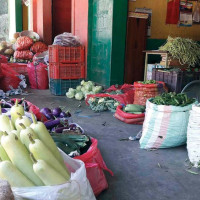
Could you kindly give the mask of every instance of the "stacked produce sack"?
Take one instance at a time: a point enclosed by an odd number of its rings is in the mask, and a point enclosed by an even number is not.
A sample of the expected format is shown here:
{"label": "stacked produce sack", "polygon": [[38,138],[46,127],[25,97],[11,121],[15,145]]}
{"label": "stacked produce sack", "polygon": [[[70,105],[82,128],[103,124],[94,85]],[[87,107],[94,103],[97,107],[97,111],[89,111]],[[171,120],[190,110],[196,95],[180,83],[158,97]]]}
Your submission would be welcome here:
{"label": "stacked produce sack", "polygon": [[186,143],[187,133],[187,128],[189,117],[189,113],[192,108],[192,106],[195,102],[195,99],[188,98],[186,94],[164,93],[162,95],[148,100],[146,105],[146,109],[145,120],[143,125],[142,136],[140,140],[140,147],[144,149],[155,148],[165,148],[174,147],[182,145]]}
{"label": "stacked produce sack", "polygon": [[28,60],[32,60],[35,53],[40,53],[47,50],[49,48],[43,42],[37,41],[34,42],[34,39],[31,38],[27,36],[21,36],[23,37],[18,37],[16,41],[15,46],[16,51],[14,53],[14,59],[17,61],[23,62]]}
{"label": "stacked produce sack", "polygon": [[164,82],[152,80],[148,80],[148,81],[141,82],[143,81],[134,82],[135,93],[134,94],[134,104],[145,105],[146,105],[146,103],[147,99],[152,98],[156,96],[161,94],[166,91],[166,87]]}
{"label": "stacked produce sack", "polygon": [[190,161],[194,167],[199,167],[200,165],[200,104],[196,105],[193,105],[192,107],[192,111],[191,109],[190,114],[189,120],[187,132],[187,144],[188,156]]}
{"label": "stacked produce sack", "polygon": [[[24,109],[17,101],[10,111],[11,119],[6,115],[1,113],[1,107],[0,110],[0,157],[1,160],[0,165],[0,178],[8,181],[12,187],[14,194],[19,198],[38,199],[38,195],[42,199],[47,199],[50,195],[53,200],[59,199],[74,200],[79,198],[87,200],[91,200],[95,199],[89,183],[86,177],[84,164],[80,161],[73,160],[63,153],[60,153],[56,146],[45,125],[41,122],[36,121],[35,117],[32,113],[32,122],[25,114]],[[51,187],[40,187],[38,186],[53,186]]]}

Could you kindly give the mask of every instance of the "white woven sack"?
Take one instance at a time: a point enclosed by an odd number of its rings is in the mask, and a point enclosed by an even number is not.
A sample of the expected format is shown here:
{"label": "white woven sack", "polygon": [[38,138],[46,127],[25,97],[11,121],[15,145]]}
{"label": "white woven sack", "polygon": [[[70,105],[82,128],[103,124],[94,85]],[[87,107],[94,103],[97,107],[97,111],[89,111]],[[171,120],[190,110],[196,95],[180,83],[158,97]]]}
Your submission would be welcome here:
{"label": "white woven sack", "polygon": [[70,181],[69,181],[64,184],[52,186],[44,186],[28,187],[24,187],[20,188],[12,187],[13,195],[14,193],[15,200],[96,200],[96,199],[93,192],[89,182],[86,176],[86,172],[85,165],[81,160],[72,159],[67,155],[64,152],[60,151],[64,159],[65,163],[67,163],[69,167],[70,166],[69,170],[71,171],[71,176]]}
{"label": "white woven sack", "polygon": [[187,144],[188,156],[191,163],[196,167],[200,166],[200,107],[193,105],[192,110],[191,109],[189,120],[187,132]]}

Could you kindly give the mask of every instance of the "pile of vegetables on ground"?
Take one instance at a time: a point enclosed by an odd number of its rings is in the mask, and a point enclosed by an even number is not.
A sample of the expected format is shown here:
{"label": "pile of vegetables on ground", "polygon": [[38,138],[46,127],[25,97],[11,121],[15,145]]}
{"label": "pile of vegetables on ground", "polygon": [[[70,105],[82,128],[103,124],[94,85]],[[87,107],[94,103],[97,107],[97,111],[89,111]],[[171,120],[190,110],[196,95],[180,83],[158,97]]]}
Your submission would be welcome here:
{"label": "pile of vegetables on ground", "polygon": [[17,99],[15,104],[10,110],[10,119],[7,115],[0,113],[0,157],[1,161],[0,164],[0,178],[6,180],[10,183],[12,187],[29,187],[33,186],[54,185],[62,184],[70,179],[70,173],[65,164],[63,159],[46,127],[43,122],[36,121],[35,117],[32,113],[32,120],[25,116],[25,112],[23,106],[18,104]]}
{"label": "pile of vegetables on ground", "polygon": [[133,104],[127,104],[127,105],[123,107],[123,111],[128,113],[135,114],[141,114],[145,112],[145,106],[141,105]]}
{"label": "pile of vegetables on ground", "polygon": [[90,97],[88,101],[90,108],[95,112],[100,112],[110,110],[111,112],[115,112],[117,107],[120,103],[114,99],[109,97]]}
{"label": "pile of vegetables on ground", "polygon": [[162,95],[158,96],[157,96],[154,98],[150,99],[150,103],[151,102],[157,105],[166,105],[179,106],[183,107],[193,103],[195,102],[195,99],[193,98],[188,98],[186,94],[182,93],[177,94],[173,92],[169,92],[171,93],[163,93]]}
{"label": "pile of vegetables on ground", "polygon": [[95,83],[91,81],[87,81],[87,82],[83,80],[82,80],[80,85],[76,87],[76,89],[73,88],[69,88],[68,92],[66,94],[67,97],[70,98],[75,98],[77,100],[82,100],[89,94],[94,94],[101,93],[103,89],[102,86],[95,86]]}
{"label": "pile of vegetables on ground", "polygon": [[165,51],[169,51],[169,52],[173,59],[178,59],[181,65],[188,64],[186,65],[191,66],[193,67],[200,64],[200,45],[196,42],[191,39],[178,37],[174,38],[173,38],[169,36],[165,45],[161,46],[159,49]]}

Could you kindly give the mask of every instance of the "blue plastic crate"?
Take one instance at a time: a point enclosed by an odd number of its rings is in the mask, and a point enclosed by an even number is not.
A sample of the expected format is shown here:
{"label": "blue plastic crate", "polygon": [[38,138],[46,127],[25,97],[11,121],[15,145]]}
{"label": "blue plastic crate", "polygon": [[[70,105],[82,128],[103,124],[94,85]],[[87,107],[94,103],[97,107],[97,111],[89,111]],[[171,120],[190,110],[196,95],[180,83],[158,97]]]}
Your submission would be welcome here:
{"label": "blue plastic crate", "polygon": [[65,95],[69,88],[76,88],[76,86],[80,85],[80,82],[84,79],[71,80],[55,79],[50,79],[50,90],[51,94],[59,96],[60,95]]}

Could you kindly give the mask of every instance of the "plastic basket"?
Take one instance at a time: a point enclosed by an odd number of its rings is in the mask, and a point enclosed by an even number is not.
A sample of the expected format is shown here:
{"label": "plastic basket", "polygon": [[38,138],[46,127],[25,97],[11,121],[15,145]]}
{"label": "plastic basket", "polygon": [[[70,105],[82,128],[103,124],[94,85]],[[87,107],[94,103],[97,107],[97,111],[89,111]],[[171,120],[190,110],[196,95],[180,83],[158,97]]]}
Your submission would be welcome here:
{"label": "plastic basket", "polygon": [[167,87],[168,87],[169,91],[169,92],[173,92],[180,93],[185,86],[192,81],[196,80],[200,80],[200,72],[196,72],[178,71],[174,70],[174,71],[169,70],[169,68],[165,68],[167,69],[153,69],[152,76],[152,80],[161,81],[165,82]]}
{"label": "plastic basket", "polygon": [[79,85],[82,80],[83,79],[74,80],[70,80],[54,79],[50,79],[50,90],[51,94],[60,96],[61,95],[65,95],[69,88],[74,88]]}
{"label": "plastic basket", "polygon": [[85,59],[85,53],[84,48],[83,46],[75,47],[64,47],[57,45],[50,45],[49,48],[49,63],[84,63]]}
{"label": "plastic basket", "polygon": [[80,78],[84,79],[85,77],[85,65],[83,64],[65,64],[61,63],[59,64],[53,63],[49,63],[49,77],[52,79],[80,79]]}
{"label": "plastic basket", "polygon": [[21,63],[7,63],[8,66],[18,73],[24,75],[24,76],[28,76],[27,68],[27,64]]}

